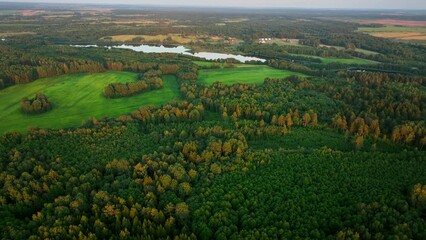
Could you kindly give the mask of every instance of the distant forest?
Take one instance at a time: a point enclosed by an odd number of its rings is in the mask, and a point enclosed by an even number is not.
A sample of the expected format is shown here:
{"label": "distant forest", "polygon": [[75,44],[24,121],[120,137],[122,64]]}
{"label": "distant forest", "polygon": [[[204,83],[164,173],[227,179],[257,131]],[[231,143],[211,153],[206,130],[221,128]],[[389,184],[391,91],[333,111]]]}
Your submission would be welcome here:
{"label": "distant forest", "polygon": [[[348,11],[290,10],[242,10],[134,9],[124,6],[115,9],[68,7],[72,5],[0,3],[0,68],[0,103],[4,113],[29,122],[26,131],[6,131],[0,135],[0,239],[365,239],[426,239],[426,47],[421,43],[380,38],[356,30],[361,26],[373,27],[377,25],[357,20],[393,17],[393,12]],[[74,100],[73,91],[86,87],[77,81],[71,85],[62,85],[61,91],[34,83],[47,81],[57,87],[59,76],[78,76],[98,85],[87,104],[105,102],[104,108],[96,104],[96,111],[131,100],[141,105],[124,114],[114,114],[100,118],[82,118],[81,126],[54,128],[37,128],[37,122],[46,120],[58,122],[55,110],[65,108],[77,116],[87,105],[77,108],[74,104],[86,96],[86,91]],[[144,53],[105,47],[117,44],[142,44],[149,36],[155,44],[186,45],[190,50],[240,54],[265,58],[266,62],[241,63],[234,59],[210,60],[169,53]],[[255,84],[244,83],[249,68],[253,71],[272,71],[295,74],[287,77],[268,77]],[[422,22],[426,17],[415,10],[399,18]],[[209,83],[199,80],[206,71],[216,81]],[[150,98],[159,98],[170,96],[152,106],[147,103]],[[96,44],[101,47],[77,48],[74,44]],[[266,37],[276,42],[259,43],[259,38]],[[8,100],[6,94],[16,94],[16,101]],[[99,83],[108,73],[110,77],[104,85]],[[242,77],[238,83],[224,79],[231,78]],[[118,40],[113,36],[124,36],[129,40]],[[77,77],[60,81],[74,81]],[[127,106],[117,105],[125,111]]]}

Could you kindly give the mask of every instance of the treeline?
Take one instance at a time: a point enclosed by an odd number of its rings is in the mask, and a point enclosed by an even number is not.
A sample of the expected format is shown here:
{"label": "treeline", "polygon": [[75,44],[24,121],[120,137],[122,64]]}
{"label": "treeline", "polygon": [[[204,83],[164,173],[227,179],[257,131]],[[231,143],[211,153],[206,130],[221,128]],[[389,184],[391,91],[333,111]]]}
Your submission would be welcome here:
{"label": "treeline", "polygon": [[163,80],[158,77],[154,77],[152,78],[139,80],[135,82],[121,83],[113,83],[104,88],[104,95],[109,98],[115,98],[120,97],[131,96],[140,93],[159,89],[163,88]]}
{"label": "treeline", "polygon": [[[212,61],[210,65],[202,66],[200,66],[200,68],[205,69],[213,69],[230,68],[236,68],[237,66],[237,65],[233,63],[221,62]],[[251,63],[249,64],[253,64],[255,63]]]}
{"label": "treeline", "polygon": [[194,81],[181,82],[180,89],[182,96],[191,101],[201,101],[207,110],[217,112],[226,120],[248,119],[288,128],[295,126],[315,126],[319,124],[327,125],[343,132],[354,135],[354,142],[356,146],[362,146],[363,141],[370,135],[376,139],[383,138],[398,142],[403,142],[419,146],[423,148],[425,144],[424,136],[426,128],[422,120],[426,118],[426,95],[419,89],[424,86],[424,77],[402,75],[400,74],[341,72],[327,80],[320,78],[303,78],[294,76],[283,79],[266,79],[263,85],[234,84],[230,86],[217,82],[209,86],[204,86]]}
{"label": "treeline", "polygon": [[[411,59],[414,57],[413,52],[420,51],[423,55],[424,49],[413,49],[401,44],[392,43],[391,46],[397,45],[395,55],[373,54],[365,54],[361,52],[349,49],[341,50],[335,48],[323,47],[291,46],[283,46],[275,44],[242,44],[238,49],[248,55],[255,56],[277,61],[281,61],[288,66],[293,67],[297,65],[311,69],[311,75],[326,75],[322,72],[326,71],[330,75],[337,69],[346,69],[350,66],[352,67],[360,65],[365,68],[368,66],[379,71],[389,71],[402,72],[406,74],[425,75],[426,73],[424,70],[426,64],[420,57],[407,63],[407,59]],[[380,64],[352,64],[350,65],[338,62],[324,63],[314,56],[323,57],[350,58],[360,58],[367,59],[378,62]],[[405,55],[397,54],[398,51],[404,52]],[[294,70],[291,68],[284,68],[284,64],[280,69],[287,69]]]}
{"label": "treeline", "polygon": [[416,145],[422,147],[426,145],[424,140],[426,127],[423,120],[426,116],[425,106],[426,96],[420,89],[424,87],[425,77],[420,77],[397,74],[373,73],[340,72],[337,76],[341,77],[330,81],[327,85],[310,85],[320,92],[324,92],[329,97],[338,102],[343,102],[337,110],[340,112],[331,117],[332,121],[331,123],[334,128],[359,136],[359,141],[367,135],[371,135],[376,138],[382,136],[395,142],[402,142]]}
{"label": "treeline", "polygon": [[359,48],[373,51],[378,52],[384,55],[380,57],[378,56],[370,56],[373,60],[377,57],[377,60],[381,59],[390,62],[395,62],[402,61],[405,59],[409,59],[424,62],[426,52],[424,48],[413,45],[405,44],[388,39],[375,37],[371,36],[367,34],[353,33],[328,33],[320,38],[320,41],[325,44],[344,47],[349,43],[353,44],[355,47]]}
{"label": "treeline", "polygon": [[[362,72],[366,72],[374,74],[376,73],[404,75],[407,77],[418,78],[423,78],[426,73],[422,67],[417,67],[394,64],[384,64],[366,65],[358,66],[353,64],[349,65],[344,63],[339,63],[338,61],[325,64],[316,62],[315,59],[308,57],[298,57],[291,56],[287,57],[282,57],[279,59],[275,59],[267,61],[268,65],[274,68],[286,70],[296,71],[307,74],[313,76],[330,77],[335,77],[337,73],[344,71],[351,71],[354,73]],[[307,61],[310,59],[315,61]]]}
{"label": "treeline", "polygon": [[293,76],[283,80],[273,79],[266,79],[264,84],[260,86],[240,83],[229,86],[217,81],[214,85],[207,86],[201,85],[194,81],[183,82],[180,89],[181,94],[189,100],[200,99],[208,110],[220,113],[224,119],[245,119],[263,121],[277,125],[290,127],[293,125],[300,126],[305,125],[305,126],[318,124],[318,115],[310,108],[314,105],[295,104],[295,102],[301,103],[304,96],[300,95],[293,95],[294,93],[287,95],[282,92],[290,87],[294,88],[304,86],[308,83],[306,79]]}
{"label": "treeline", "polygon": [[[122,71],[129,71],[141,73],[146,73],[148,78],[164,74],[168,74],[177,75],[183,66],[191,64],[190,60],[171,54],[138,54],[128,51],[84,48],[84,49],[70,47],[51,45],[46,45],[42,47],[37,45],[31,45],[23,47],[20,45],[14,45],[10,46],[0,45],[0,49],[3,54],[0,57],[0,89],[11,85],[27,83],[39,78],[59,76],[65,74],[87,72],[93,73],[102,72],[107,70]],[[159,70],[162,73],[149,76],[148,72],[152,73]],[[181,76],[190,79],[194,79],[194,76]]]}
{"label": "treeline", "polygon": [[425,122],[421,122],[416,124],[414,123],[409,123],[402,125],[398,126],[393,129],[391,137],[392,141],[402,143],[415,144],[424,147],[426,146],[426,124]]}
{"label": "treeline", "polygon": [[[295,57],[288,54],[294,54],[309,55],[321,57],[330,57],[347,58],[351,58],[351,56],[348,52],[326,47],[317,48],[302,46],[279,45],[277,44],[244,44],[239,47],[239,50],[248,54],[255,54],[255,56],[263,56],[272,59],[280,57]],[[296,56],[296,60],[299,56]],[[316,59],[312,61],[317,61]]]}
{"label": "treeline", "polygon": [[39,78],[52,77],[70,73],[89,72],[100,72],[105,71],[104,65],[100,62],[89,58],[70,56],[59,54],[55,56],[50,56],[49,51],[56,48],[53,46],[45,46],[43,50],[36,48],[32,50],[23,49],[19,47],[5,46],[0,46],[0,49],[3,54],[0,57],[0,87],[6,87],[10,85],[27,83]]}
{"label": "treeline", "polygon": [[194,105],[193,103],[186,101],[180,102],[172,102],[166,105],[161,108],[156,108],[151,106],[143,107],[133,112],[132,112],[130,116],[122,116],[117,120],[124,121],[132,121],[136,120],[144,125],[151,124],[166,123],[183,122],[200,121],[204,119],[205,110],[203,105],[201,104]]}
{"label": "treeline", "polygon": [[194,64],[191,63],[191,64],[182,65],[177,72],[178,73],[176,75],[180,83],[190,80],[197,80],[198,78],[198,67]]}
{"label": "treeline", "polygon": [[380,135],[380,130],[379,121],[376,119],[358,117],[354,115],[346,116],[342,116],[338,113],[332,120],[332,126],[335,128],[340,130],[344,132],[348,131],[350,133],[355,135],[359,135],[365,138],[369,134],[373,135],[377,139]]}
{"label": "treeline", "polygon": [[270,60],[267,62],[268,66],[278,69],[295,71],[309,75],[314,76],[334,75],[332,72],[328,71],[325,69],[318,70],[307,66],[297,61],[287,60],[283,60],[273,59],[275,60]]}
{"label": "treeline", "polygon": [[[160,76],[167,75],[175,75],[179,81],[194,80],[198,78],[197,72],[198,70],[197,66],[193,65],[192,63],[180,64],[161,64],[149,63],[147,64],[133,64],[132,66],[137,68],[131,70],[140,72],[138,75],[139,80],[135,82],[121,83],[113,83],[104,88],[104,95],[109,98],[112,98],[128,96],[144,92],[163,88],[163,81]],[[109,62],[108,65],[116,70],[130,70],[124,66],[122,62]]]}
{"label": "treeline", "polygon": [[[21,84],[28,83],[39,78],[52,77],[72,73],[89,72],[94,73],[106,71],[103,65],[92,61],[84,60],[71,60],[63,60],[67,62],[60,63],[56,62],[51,62],[45,63],[41,62],[36,64],[35,66],[23,65],[20,64],[16,65],[12,65],[1,69],[3,72],[4,79],[2,79],[3,87],[12,84]],[[42,64],[41,66],[37,64]]]}
{"label": "treeline", "polygon": [[[379,120],[381,132],[390,137],[396,126],[409,122],[417,123],[425,119],[426,115],[425,107],[426,95],[417,89],[424,87],[424,78],[394,74],[372,73],[348,73],[344,72],[339,74],[343,79],[332,81],[330,87],[320,87],[319,90],[326,93],[331,98],[345,102],[346,106],[342,109],[344,113],[346,121],[349,123],[355,114],[354,112],[359,112],[364,118],[375,119]],[[420,141],[415,142],[420,143]]]}
{"label": "treeline", "polygon": [[46,96],[42,93],[37,93],[34,98],[30,99],[26,97],[22,99],[20,104],[22,112],[26,113],[27,114],[38,114],[46,112],[51,110],[53,106],[53,105]]}
{"label": "treeline", "polygon": [[338,72],[338,76],[343,77],[349,78],[353,81],[358,81],[363,84],[372,88],[378,88],[386,84],[394,82],[407,84],[421,86],[426,86],[426,77],[420,76],[405,75],[401,74],[383,73],[366,72],[362,73],[347,71]]}

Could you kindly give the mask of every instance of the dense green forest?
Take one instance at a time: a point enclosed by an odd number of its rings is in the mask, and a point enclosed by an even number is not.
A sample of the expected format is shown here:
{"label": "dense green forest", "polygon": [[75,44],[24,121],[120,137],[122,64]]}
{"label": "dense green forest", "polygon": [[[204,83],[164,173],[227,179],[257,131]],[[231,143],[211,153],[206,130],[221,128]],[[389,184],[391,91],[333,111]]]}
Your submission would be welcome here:
{"label": "dense green forest", "polygon": [[[326,11],[320,13],[310,10],[257,12],[229,10],[215,11],[182,9],[177,11],[148,9],[72,10],[46,5],[46,10],[25,15],[21,5],[9,3],[0,12],[0,36],[6,36],[0,43],[0,104],[11,111],[16,121],[32,119],[25,131],[3,131],[0,136],[0,239],[412,239],[426,239],[426,47],[421,44],[374,37],[357,31],[358,27],[370,24],[342,20],[343,15],[355,19],[361,14],[372,19],[381,18],[376,12]],[[180,38],[197,35],[201,37],[184,44],[192,49],[224,52],[266,58],[265,62],[239,63],[236,59],[207,60],[185,55],[166,53],[143,53],[107,47],[122,42],[112,37],[129,34],[133,38],[125,43],[140,43],[144,38],[138,35],[156,36],[162,34],[179,34]],[[105,113],[104,117],[82,117],[80,126],[68,125],[55,117],[55,110],[67,107],[67,115],[90,111]],[[18,91],[31,95],[12,102],[9,90]],[[163,41],[169,44],[180,45],[178,36],[171,35]],[[258,38],[270,37],[278,41],[268,44],[258,43]],[[52,123],[52,127],[40,128],[36,119]],[[422,17],[413,13],[405,20],[422,21]],[[98,44],[102,47],[74,47],[75,44]],[[116,115],[105,109],[114,105]],[[27,87],[38,86],[36,95]],[[30,85],[44,80],[50,84]],[[61,93],[51,94],[52,89],[61,89]],[[68,106],[80,106],[71,112]]]}

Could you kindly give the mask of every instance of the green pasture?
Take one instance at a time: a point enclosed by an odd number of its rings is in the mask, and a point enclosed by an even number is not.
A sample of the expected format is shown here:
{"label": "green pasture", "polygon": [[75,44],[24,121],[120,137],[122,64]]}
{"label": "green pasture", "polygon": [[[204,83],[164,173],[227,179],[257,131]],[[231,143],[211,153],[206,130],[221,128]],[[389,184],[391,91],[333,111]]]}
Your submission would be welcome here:
{"label": "green pasture", "polygon": [[292,75],[305,76],[303,74],[286,70],[275,69],[265,65],[246,65],[235,68],[213,69],[207,69],[199,70],[198,75],[201,82],[205,84],[211,84],[217,81],[219,81],[229,85],[236,83],[259,84],[263,83],[265,78],[284,78]]}
{"label": "green pasture", "polygon": [[[31,83],[22,85],[17,85],[4,89],[0,91],[0,133],[11,131],[18,131],[23,132],[29,127],[37,127],[58,129],[68,127],[74,127],[79,126],[82,122],[90,117],[114,117],[131,112],[144,105],[159,105],[164,104],[175,98],[179,98],[178,86],[174,76],[164,76],[164,89],[152,91],[129,97],[114,99],[108,99],[103,96],[103,90],[109,83],[118,82],[127,82],[136,80],[136,74],[128,72],[107,72],[95,74],[74,74],[42,79],[37,80]],[[37,115],[27,115],[21,112],[20,107],[20,102],[23,97],[28,97],[32,98],[38,92],[43,92],[50,100],[55,107],[49,112]]]}
{"label": "green pasture", "polygon": [[371,60],[359,58],[347,58],[327,57],[321,57],[312,55],[298,54],[291,54],[289,55],[298,56],[309,57],[311,58],[320,59],[322,63],[328,64],[331,63],[353,64],[361,65],[372,64],[376,64],[377,62]]}

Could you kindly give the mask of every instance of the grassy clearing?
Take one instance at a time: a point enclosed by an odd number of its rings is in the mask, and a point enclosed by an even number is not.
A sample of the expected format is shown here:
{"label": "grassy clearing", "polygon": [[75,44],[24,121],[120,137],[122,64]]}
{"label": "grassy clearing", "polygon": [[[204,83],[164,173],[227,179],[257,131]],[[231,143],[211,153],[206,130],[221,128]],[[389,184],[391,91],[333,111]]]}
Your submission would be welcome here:
{"label": "grassy clearing", "polygon": [[[102,93],[104,87],[110,83],[117,82],[127,82],[136,80],[136,74],[127,72],[108,72],[96,74],[75,74],[43,79],[24,85],[16,85],[0,91],[0,120],[2,124],[0,126],[0,133],[11,131],[18,131],[23,132],[29,127],[38,127],[59,129],[59,128],[79,126],[83,120],[93,117],[99,118],[107,116],[114,117],[131,112],[141,106],[146,105],[161,105],[179,96],[178,87],[174,76],[164,76],[164,89],[144,93],[127,98],[109,99],[105,98]],[[43,92],[51,100],[54,105],[53,109],[46,113],[38,115],[25,115],[20,110],[20,100],[24,97],[32,97],[38,92]]]}
{"label": "grassy clearing", "polygon": [[312,55],[296,54],[291,54],[289,55],[300,56],[309,57],[313,58],[320,59],[322,63],[328,64],[331,63],[353,64],[365,65],[366,64],[376,64],[377,62],[371,60],[359,58],[346,58],[326,57],[321,57]]}
{"label": "grassy clearing", "polygon": [[[355,51],[358,52],[363,53],[367,55],[375,55],[380,53],[364,49],[356,48]],[[330,45],[320,44],[320,47],[334,48],[338,50],[345,50],[345,48],[340,46],[334,46]]]}
{"label": "grassy clearing", "polygon": [[370,55],[376,55],[380,53],[377,52],[364,49],[360,49],[359,48],[355,49],[356,52],[365,53],[363,54]]}
{"label": "grassy clearing", "polygon": [[210,67],[214,64],[217,64],[214,62],[198,61],[193,61],[194,64],[201,67]]}
{"label": "grassy clearing", "polygon": [[376,64],[377,62],[371,60],[359,58],[353,58],[347,59],[331,57],[323,58],[325,57],[319,57],[323,63],[333,63],[352,64],[357,64],[361,65],[366,64]]}
{"label": "grassy clearing", "polygon": [[272,68],[268,66],[262,65],[246,65],[235,68],[217,69],[207,69],[199,70],[199,79],[202,83],[207,84],[211,84],[217,81],[219,81],[229,85],[236,83],[259,84],[263,83],[265,78],[284,78],[288,76],[293,75],[306,76],[300,73],[284,70],[280,70]]}

